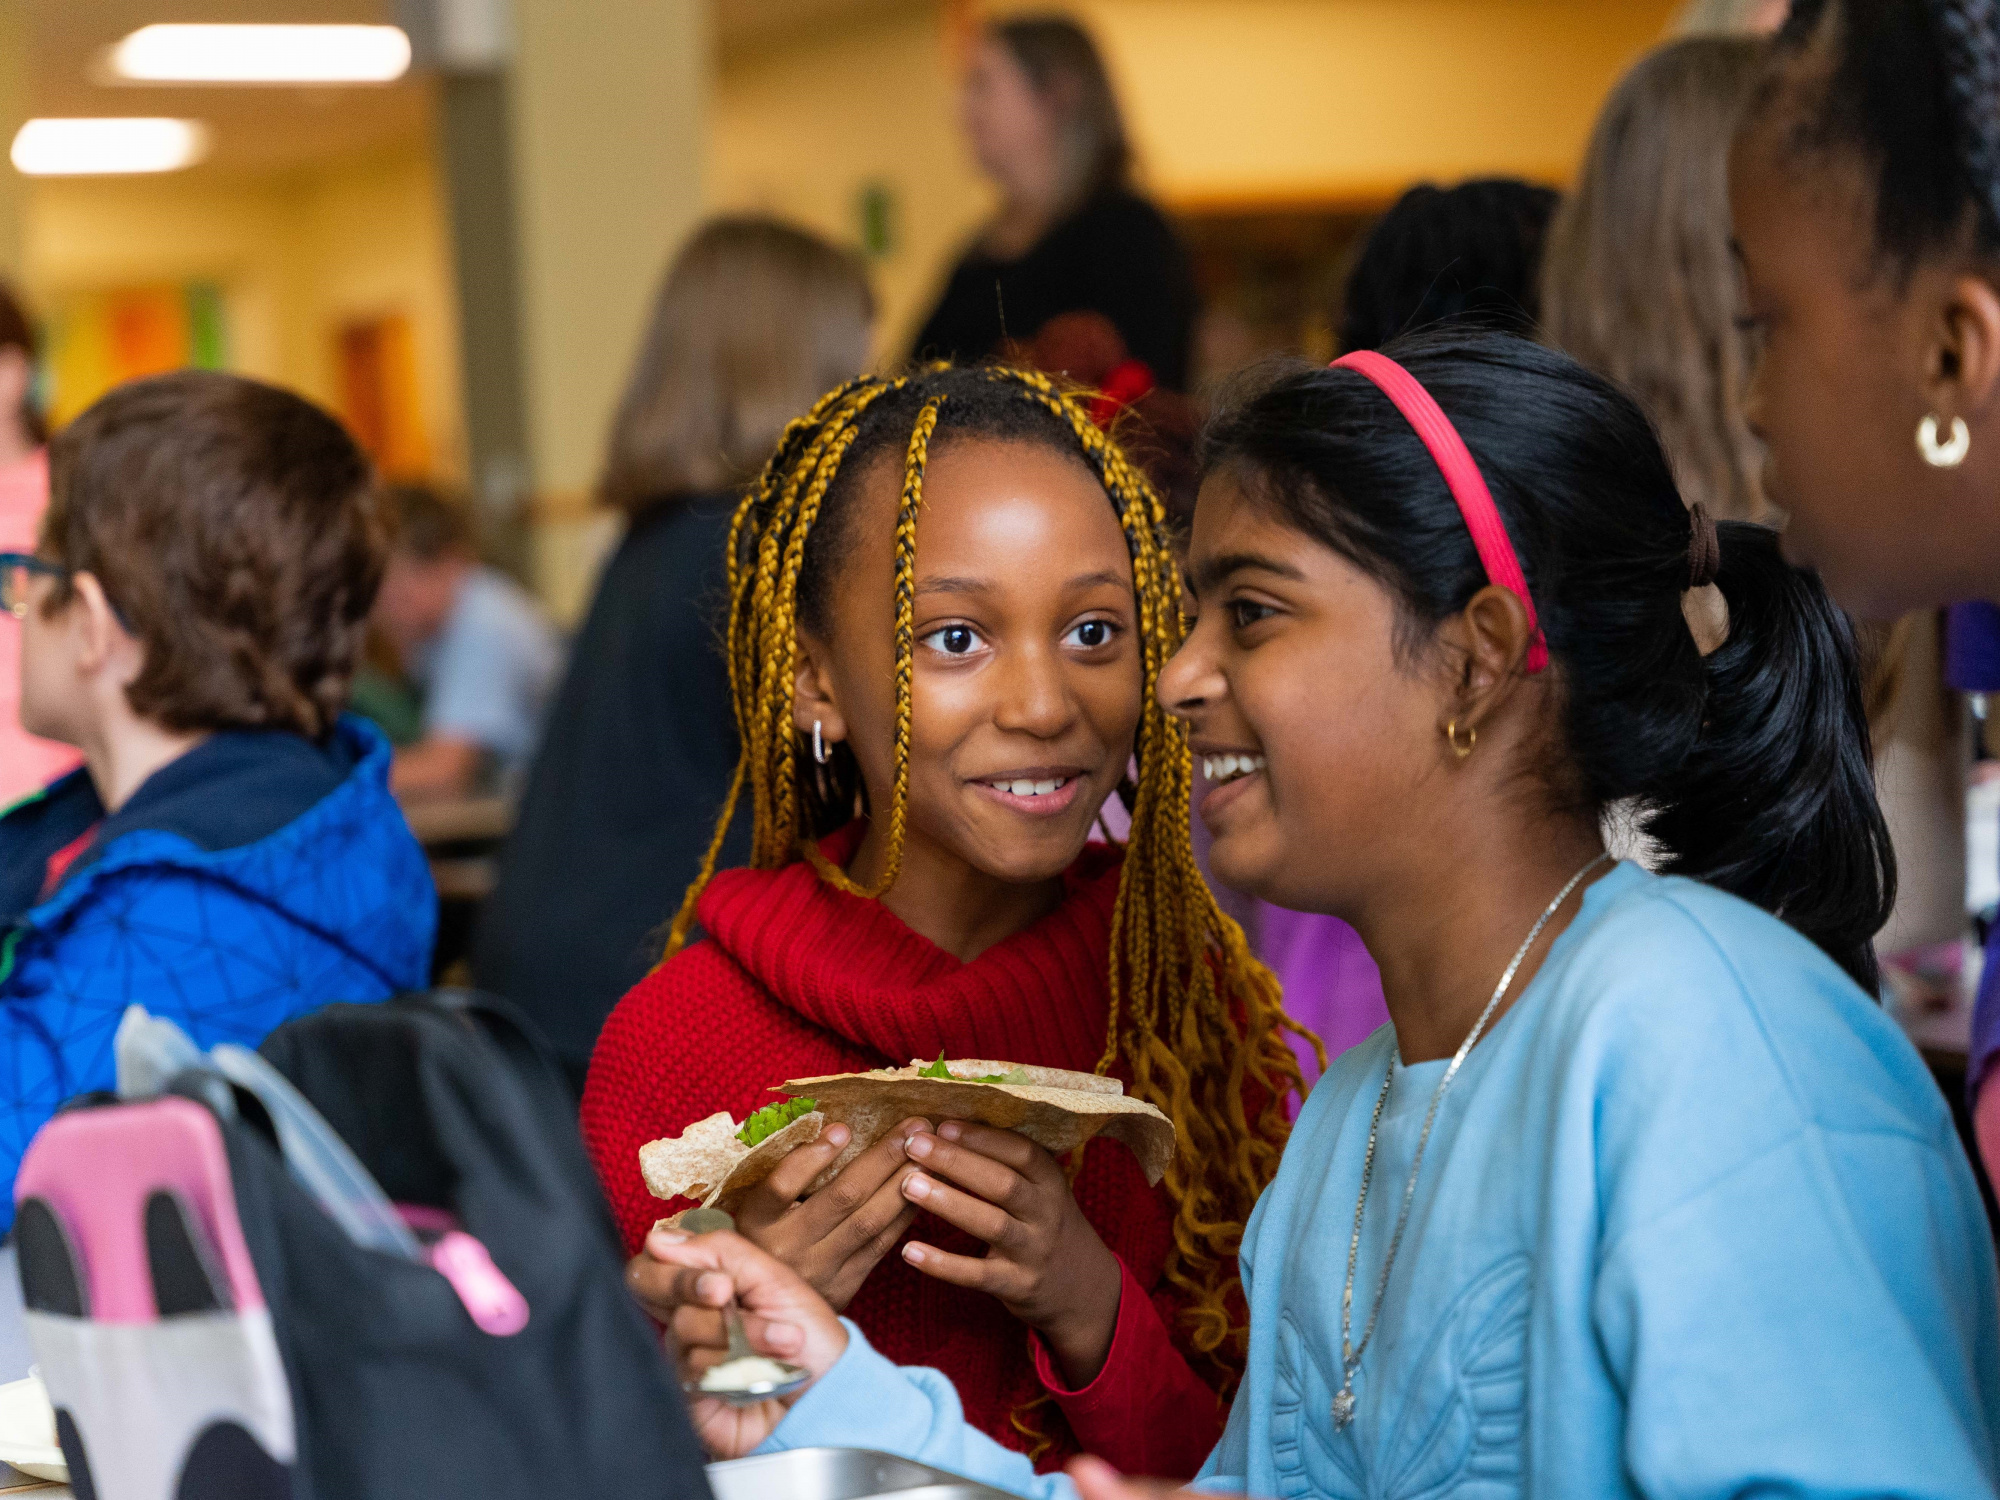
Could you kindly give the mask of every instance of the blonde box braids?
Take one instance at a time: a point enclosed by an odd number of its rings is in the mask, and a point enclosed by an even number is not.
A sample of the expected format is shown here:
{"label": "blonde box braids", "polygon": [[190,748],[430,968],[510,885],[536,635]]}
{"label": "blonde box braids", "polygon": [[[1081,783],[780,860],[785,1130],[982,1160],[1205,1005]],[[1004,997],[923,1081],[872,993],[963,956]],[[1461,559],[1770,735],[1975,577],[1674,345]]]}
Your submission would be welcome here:
{"label": "blonde box braids", "polygon": [[[1131,554],[1143,660],[1143,712],[1136,740],[1136,798],[1112,923],[1106,1041],[1097,1071],[1124,1070],[1131,1093],[1156,1104],[1175,1124],[1178,1149],[1165,1181],[1176,1210],[1166,1276],[1184,1296],[1187,1341],[1212,1364],[1211,1382],[1226,1392],[1239,1372],[1247,1338],[1231,1268],[1249,1210],[1275,1173],[1288,1129],[1285,1097],[1304,1086],[1285,1033],[1307,1036],[1281,1010],[1276,980],[1250,953],[1240,926],[1219,910],[1196,864],[1190,837],[1191,760],[1183,728],[1157,702],[1158,675],[1182,638],[1179,591],[1163,507],[1144,477],[1072,396],[1040,373],[1002,367],[935,367],[900,378],[862,377],[831,392],[792,425],[734,515],[729,539],[727,656],[742,754],[706,857],[669,930],[667,957],[682,947],[746,786],[753,808],[752,867],[770,869],[804,858],[839,889],[871,898],[890,888],[900,870],[906,823],[912,687],[915,538],[930,447],[942,421],[949,431],[953,400],[1002,398],[1044,411],[1095,472],[1117,511]],[[810,533],[872,406],[891,395],[918,406],[905,449],[894,556],[896,733],[886,869],[880,882],[864,889],[822,856],[816,839],[854,816],[858,775],[841,766],[825,794],[799,778],[806,753],[793,723],[800,585]]]}

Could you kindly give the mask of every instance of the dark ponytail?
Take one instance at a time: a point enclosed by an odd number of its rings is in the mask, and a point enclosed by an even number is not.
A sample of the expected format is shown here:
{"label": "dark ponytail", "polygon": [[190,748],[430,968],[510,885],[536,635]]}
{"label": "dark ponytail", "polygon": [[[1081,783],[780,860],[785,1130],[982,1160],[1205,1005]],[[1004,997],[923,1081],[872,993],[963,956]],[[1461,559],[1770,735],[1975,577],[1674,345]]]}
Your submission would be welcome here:
{"label": "dark ponytail", "polygon": [[[1704,659],[1683,613],[1693,532],[1656,433],[1628,395],[1559,353],[1501,333],[1453,332],[1399,340],[1384,349],[1423,384],[1458,429],[1483,472],[1523,566],[1561,683],[1565,758],[1541,770],[1557,810],[1598,817],[1609,804],[1636,799],[1667,871],[1706,881],[1778,915],[1814,941],[1871,994],[1879,981],[1871,941],[1893,903],[1895,862],[1875,795],[1853,632],[1814,576],[1787,566],[1769,529],[1739,522],[1721,525],[1718,584],[1730,611],[1728,639]],[[1397,597],[1404,624],[1398,640],[1414,650],[1488,582],[1468,532],[1436,466],[1410,426],[1371,382],[1357,372],[1296,365],[1274,373],[1217,417],[1204,443],[1204,469],[1231,469],[1296,527],[1378,579]]]}
{"label": "dark ponytail", "polygon": [[1785,563],[1774,531],[1758,525],[1730,521],[1719,526],[1721,567],[1716,581],[1728,606],[1728,637],[1704,661],[1705,694],[1702,729],[1692,754],[1641,795],[1651,810],[1642,826],[1668,853],[1662,871],[1687,875],[1749,898],[1815,941],[1872,994],[1880,982],[1871,940],[1893,904],[1896,875],[1889,835],[1875,797],[1865,710],[1850,624],[1814,577]]}

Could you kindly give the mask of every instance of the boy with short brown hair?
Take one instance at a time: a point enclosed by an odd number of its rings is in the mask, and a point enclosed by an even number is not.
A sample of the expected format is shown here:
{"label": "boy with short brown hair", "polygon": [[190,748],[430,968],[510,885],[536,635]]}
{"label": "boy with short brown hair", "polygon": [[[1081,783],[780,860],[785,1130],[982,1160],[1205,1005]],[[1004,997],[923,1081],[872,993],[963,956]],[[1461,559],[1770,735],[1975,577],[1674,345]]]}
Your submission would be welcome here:
{"label": "boy with short brown hair", "polygon": [[387,789],[388,747],[373,728],[342,713],[385,554],[384,531],[368,463],[337,421],[294,394],[236,376],[187,370],[118,387],[77,418],[51,445],[51,498],[35,554],[0,554],[0,602],[21,619],[23,725],[81,749],[86,765],[0,816],[0,1055],[0,1171],[8,1178],[31,1135],[66,1096],[111,1085],[111,1037],[128,1003],[175,1019],[203,1047],[225,1040],[254,1045],[279,1022],[333,1000],[368,1001],[426,983],[436,902],[424,858]]}

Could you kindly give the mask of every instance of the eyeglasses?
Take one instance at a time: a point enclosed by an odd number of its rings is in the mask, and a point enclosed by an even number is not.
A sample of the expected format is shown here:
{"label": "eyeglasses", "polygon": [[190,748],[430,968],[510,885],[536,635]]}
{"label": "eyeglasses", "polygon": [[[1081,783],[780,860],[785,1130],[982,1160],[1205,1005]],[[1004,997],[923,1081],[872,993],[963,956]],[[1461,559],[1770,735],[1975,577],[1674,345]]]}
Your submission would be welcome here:
{"label": "eyeglasses", "polygon": [[17,618],[25,618],[28,610],[28,592],[31,579],[38,576],[60,579],[68,578],[71,571],[60,564],[27,553],[0,552],[0,608]]}

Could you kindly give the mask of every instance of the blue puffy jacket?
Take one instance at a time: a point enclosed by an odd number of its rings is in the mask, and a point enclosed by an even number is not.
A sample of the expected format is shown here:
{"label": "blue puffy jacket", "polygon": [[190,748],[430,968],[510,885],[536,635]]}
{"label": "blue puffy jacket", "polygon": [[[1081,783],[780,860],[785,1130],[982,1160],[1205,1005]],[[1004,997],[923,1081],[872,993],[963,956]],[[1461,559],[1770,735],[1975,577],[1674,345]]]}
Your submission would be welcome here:
{"label": "blue puffy jacket", "polygon": [[282,732],[232,731],[217,734],[151,776],[116,813],[107,818],[86,772],[76,772],[0,816],[0,1186],[0,1229],[12,1224],[12,1180],[26,1144],[64,1099],[114,1084],[113,1038],[125,1007],[134,1002],[179,1024],[204,1048],[225,1040],[255,1046],[279,1023],[332,1001],[374,1001],[426,985],[436,925],[436,897],[426,861],[387,785],[389,746],[372,725],[348,715],[322,745]]}

